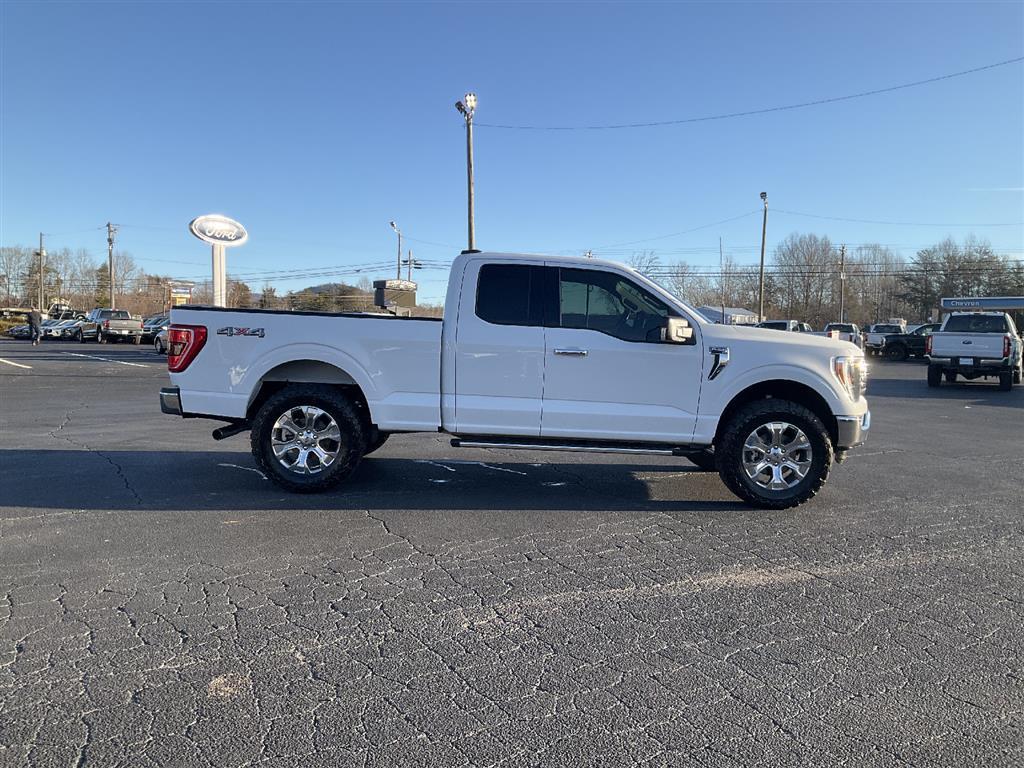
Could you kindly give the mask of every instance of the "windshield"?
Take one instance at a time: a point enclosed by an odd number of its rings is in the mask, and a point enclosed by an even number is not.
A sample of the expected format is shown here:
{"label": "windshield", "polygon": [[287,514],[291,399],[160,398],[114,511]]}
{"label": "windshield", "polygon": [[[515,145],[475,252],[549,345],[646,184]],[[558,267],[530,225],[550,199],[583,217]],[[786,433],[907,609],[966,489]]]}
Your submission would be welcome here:
{"label": "windshield", "polygon": [[1008,330],[1005,317],[998,315],[955,315],[949,317],[943,330],[947,332],[986,333],[1004,333]]}
{"label": "windshield", "polygon": [[788,330],[789,326],[788,322],[784,321],[768,321],[768,322],[759,323],[759,327],[771,329],[782,330]]}
{"label": "windshield", "polygon": [[854,333],[855,329],[852,324],[844,323],[833,323],[826,326],[826,331],[838,331],[848,333]]}

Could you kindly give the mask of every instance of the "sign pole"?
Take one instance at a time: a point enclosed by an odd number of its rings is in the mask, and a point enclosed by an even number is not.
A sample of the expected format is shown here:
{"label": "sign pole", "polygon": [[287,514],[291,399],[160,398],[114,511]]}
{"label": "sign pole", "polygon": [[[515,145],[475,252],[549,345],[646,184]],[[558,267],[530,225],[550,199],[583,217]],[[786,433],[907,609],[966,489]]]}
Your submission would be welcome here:
{"label": "sign pole", "polygon": [[214,306],[222,307],[226,307],[226,266],[225,249],[223,245],[219,244],[212,244],[212,251],[213,300]]}

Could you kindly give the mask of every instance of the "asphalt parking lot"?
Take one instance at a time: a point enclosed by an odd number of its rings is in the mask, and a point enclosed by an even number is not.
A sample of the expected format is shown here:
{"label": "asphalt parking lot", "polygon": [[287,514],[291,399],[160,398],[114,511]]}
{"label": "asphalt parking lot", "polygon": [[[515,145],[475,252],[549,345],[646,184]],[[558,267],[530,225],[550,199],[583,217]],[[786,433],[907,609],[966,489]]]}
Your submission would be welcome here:
{"label": "asphalt parking lot", "polygon": [[323,496],[291,496],[256,472],[245,435],[214,443],[208,433],[217,424],[160,415],[155,393],[167,380],[164,361],[145,347],[13,342],[0,340],[0,746],[0,765],[192,766],[843,765],[1019,765],[1024,759],[1022,452],[1024,448],[1024,386],[1002,394],[992,383],[927,388],[922,364],[873,362],[869,396],[874,418],[869,443],[836,469],[818,500],[780,514],[745,508],[712,476],[681,459],[455,450],[439,435],[399,436],[364,461],[348,486]]}

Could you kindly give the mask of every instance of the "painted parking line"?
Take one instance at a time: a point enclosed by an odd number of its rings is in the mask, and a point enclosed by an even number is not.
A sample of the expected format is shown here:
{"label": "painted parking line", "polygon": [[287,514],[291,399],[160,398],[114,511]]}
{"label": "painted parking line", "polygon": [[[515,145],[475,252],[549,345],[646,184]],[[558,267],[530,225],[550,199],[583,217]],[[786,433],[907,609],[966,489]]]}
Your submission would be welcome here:
{"label": "painted parking line", "polygon": [[31,369],[32,366],[14,362],[6,359],[0,358],[0,363],[2,363],[13,366],[18,368],[27,369]]}
{"label": "painted parking line", "polygon": [[125,361],[108,358],[81,353],[64,352],[63,354],[87,358],[129,366],[138,367],[150,367],[145,364],[129,362]]}

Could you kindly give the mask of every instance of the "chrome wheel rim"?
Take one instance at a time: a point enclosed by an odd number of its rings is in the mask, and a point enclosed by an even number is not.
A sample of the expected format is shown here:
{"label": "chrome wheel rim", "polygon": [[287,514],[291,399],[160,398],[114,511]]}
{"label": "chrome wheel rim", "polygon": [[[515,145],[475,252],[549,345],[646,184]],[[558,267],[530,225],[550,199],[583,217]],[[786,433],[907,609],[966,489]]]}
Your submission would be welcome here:
{"label": "chrome wheel rim", "polygon": [[302,475],[318,474],[331,466],[337,459],[341,449],[341,431],[335,419],[325,411],[312,405],[302,405],[290,408],[279,416],[273,425],[271,433],[271,445],[274,456],[280,465],[288,471]]}
{"label": "chrome wheel rim", "polygon": [[770,491],[788,491],[804,480],[811,468],[813,454],[809,437],[798,427],[788,422],[774,421],[760,425],[751,432],[744,442],[742,458],[743,469],[749,481],[758,487]]}

